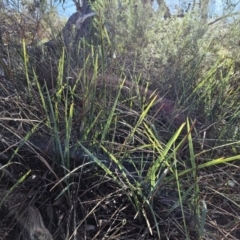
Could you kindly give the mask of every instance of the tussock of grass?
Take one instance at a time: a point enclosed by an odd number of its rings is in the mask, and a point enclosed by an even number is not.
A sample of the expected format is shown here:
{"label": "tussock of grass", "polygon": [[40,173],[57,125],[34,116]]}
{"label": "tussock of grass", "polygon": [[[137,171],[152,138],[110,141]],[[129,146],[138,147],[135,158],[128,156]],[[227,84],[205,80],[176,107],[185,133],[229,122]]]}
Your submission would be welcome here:
{"label": "tussock of grass", "polygon": [[[189,14],[182,19],[172,18],[168,20],[162,20],[159,13],[154,13],[139,5],[138,10],[131,4],[122,3],[121,9],[116,10],[115,2],[101,1],[98,17],[93,20],[99,31],[95,33],[94,39],[85,39],[78,44],[84,57],[79,64],[71,65],[76,56],[72,56],[60,47],[56,49],[53,65],[45,59],[51,70],[48,76],[54,84],[54,88],[49,88],[38,69],[29,67],[33,57],[29,53],[24,42],[22,54],[15,59],[21,59],[21,69],[25,74],[20,76],[14,67],[6,66],[12,73],[0,79],[0,119],[1,135],[0,148],[2,168],[8,171],[1,171],[1,188],[19,191],[31,196],[29,200],[39,208],[54,237],[61,239],[70,239],[75,235],[88,239],[216,239],[226,236],[230,239],[239,239],[239,195],[238,191],[239,145],[239,93],[238,45],[233,44],[239,33],[236,22],[225,24],[220,22],[210,25],[197,19],[194,14]],[[166,116],[163,105],[158,109],[162,114],[157,115],[154,106],[160,95],[176,103],[173,116]],[[180,112],[186,116],[182,125],[174,125],[174,117]],[[113,87],[105,76],[116,75],[119,79]],[[157,90],[148,97],[147,90],[157,86]],[[133,88],[126,85],[126,81],[134,82]],[[217,34],[221,28],[225,28],[221,36]],[[106,23],[107,31],[102,24]],[[111,57],[114,52],[117,58]]]}

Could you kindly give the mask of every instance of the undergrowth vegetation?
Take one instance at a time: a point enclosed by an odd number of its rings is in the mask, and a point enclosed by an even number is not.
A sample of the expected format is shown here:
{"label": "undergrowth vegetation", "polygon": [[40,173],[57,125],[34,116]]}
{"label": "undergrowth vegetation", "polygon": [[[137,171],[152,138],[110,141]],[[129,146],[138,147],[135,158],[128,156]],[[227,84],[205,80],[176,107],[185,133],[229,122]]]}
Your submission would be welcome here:
{"label": "undergrowth vegetation", "polygon": [[[0,79],[0,160],[1,166],[0,190],[10,193],[21,192],[28,196],[29,204],[35,204],[41,213],[45,224],[55,239],[236,239],[240,238],[239,155],[240,130],[239,87],[240,69],[239,20],[224,22],[224,18],[213,23],[200,19],[194,11],[181,18],[174,17],[164,20],[160,11],[153,12],[150,6],[130,1],[110,1],[100,0],[92,6],[97,15],[93,18],[92,35],[81,39],[79,43],[65,47],[61,44],[54,45],[54,50],[50,54],[44,47],[29,48],[27,39],[22,39],[18,48],[1,38],[0,65],[3,73]],[[0,234],[3,239],[16,239],[17,229],[8,218],[0,220],[4,230]],[[0,205],[4,204],[0,193]],[[26,239],[20,234],[17,239]]]}

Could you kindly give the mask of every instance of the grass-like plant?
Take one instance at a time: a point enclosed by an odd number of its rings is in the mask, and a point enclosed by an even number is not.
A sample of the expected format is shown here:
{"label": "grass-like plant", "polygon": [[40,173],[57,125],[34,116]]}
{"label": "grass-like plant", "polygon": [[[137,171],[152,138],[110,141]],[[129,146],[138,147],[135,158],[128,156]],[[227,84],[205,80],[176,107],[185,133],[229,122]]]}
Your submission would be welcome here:
{"label": "grass-like plant", "polygon": [[[233,47],[232,39],[237,37],[238,30],[235,23],[222,24],[213,30],[211,25],[198,19],[194,13],[186,15],[182,20],[174,17],[168,20],[160,19],[161,13],[155,12],[138,2],[122,1],[120,6],[116,1],[103,1],[93,6],[98,14],[93,23],[97,31],[92,39],[82,39],[78,47],[83,57],[79,64],[71,65],[78,57],[70,54],[62,47],[57,48],[56,58],[50,68],[57,68],[48,75],[55,87],[49,89],[47,79],[41,79],[42,74],[31,68],[31,58],[24,43],[21,55],[23,60],[22,66],[27,82],[18,92],[17,99],[12,98],[6,103],[6,94],[11,95],[9,90],[4,90],[0,110],[2,114],[0,126],[8,145],[0,145],[3,156],[7,156],[7,164],[19,162],[22,167],[15,167],[13,175],[23,174],[24,178],[12,183],[12,188],[17,187],[26,192],[25,186],[35,189],[32,200],[45,215],[45,198],[52,202],[52,222],[58,224],[55,233],[63,239],[70,239],[75,235],[83,235],[87,239],[171,239],[217,239],[226,235],[233,239],[239,236],[238,226],[239,200],[238,186],[239,134],[239,102],[238,46]],[[156,103],[161,102],[161,97],[167,98],[175,103],[176,115],[166,116],[163,104],[158,110],[164,114],[156,114]],[[174,117],[180,112],[185,117],[180,125],[174,125]],[[33,176],[42,180],[37,183],[28,177],[30,168]],[[218,27],[226,31],[219,41]],[[113,85],[109,80],[109,75],[116,79]],[[16,109],[20,110],[19,118],[15,118]],[[15,78],[9,78],[10,84],[14,85]],[[21,142],[12,144],[11,139]],[[149,89],[153,89],[152,94],[148,95]],[[11,121],[20,123],[12,125]],[[2,87],[7,83],[0,82]],[[55,216],[60,211],[61,216]]]}

